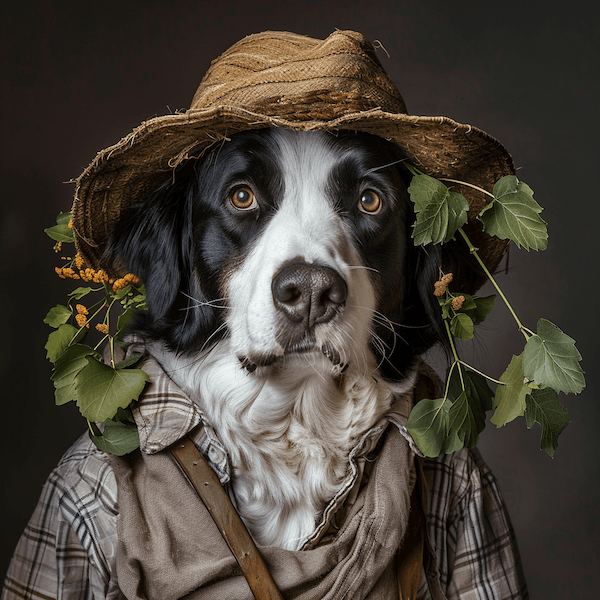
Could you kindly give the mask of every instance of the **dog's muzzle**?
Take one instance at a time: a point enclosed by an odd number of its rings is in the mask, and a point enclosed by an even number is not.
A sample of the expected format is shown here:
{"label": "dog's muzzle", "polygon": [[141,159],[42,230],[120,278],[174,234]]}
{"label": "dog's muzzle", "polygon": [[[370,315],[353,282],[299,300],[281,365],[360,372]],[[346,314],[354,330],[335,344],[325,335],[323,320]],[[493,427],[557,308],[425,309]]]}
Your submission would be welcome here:
{"label": "dog's muzzle", "polygon": [[[273,305],[280,315],[277,339],[285,354],[295,354],[309,352],[316,348],[315,327],[328,323],[343,312],[348,294],[347,283],[333,268],[310,263],[300,259],[285,263],[273,277],[271,287]],[[268,366],[278,361],[281,355],[263,355],[250,358],[246,356],[239,356],[242,367],[251,373],[259,366]],[[341,364],[341,356],[329,341],[318,345],[319,349],[340,372],[344,372],[347,365]]]}
{"label": "dog's muzzle", "polygon": [[304,261],[299,261],[285,264],[274,277],[272,283],[272,295],[275,308],[285,316],[288,322],[287,328],[291,338],[311,331],[315,325],[329,321],[343,310],[348,292],[346,283],[336,271],[328,267],[308,263]]}

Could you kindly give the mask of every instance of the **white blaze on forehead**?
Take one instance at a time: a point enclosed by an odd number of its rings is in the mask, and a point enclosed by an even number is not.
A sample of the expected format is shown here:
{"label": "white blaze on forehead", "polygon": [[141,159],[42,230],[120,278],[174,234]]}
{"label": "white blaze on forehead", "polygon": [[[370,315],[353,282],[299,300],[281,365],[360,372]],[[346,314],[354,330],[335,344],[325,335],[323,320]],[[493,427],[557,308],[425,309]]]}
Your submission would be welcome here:
{"label": "white blaze on forehead", "polygon": [[284,198],[280,199],[279,209],[269,226],[265,235],[265,241],[270,237],[286,260],[300,255],[308,262],[322,261],[329,262],[343,234],[340,222],[331,201],[326,195],[326,188],[329,176],[336,163],[336,155],[326,143],[328,134],[314,132],[300,133],[285,132],[280,141],[281,154],[280,161],[283,172],[285,189]]}
{"label": "white blaze on forehead", "polygon": [[[275,198],[276,211],[267,226],[253,242],[252,249],[229,282],[230,313],[229,324],[234,346],[239,352],[281,354],[284,350],[275,342],[280,314],[273,305],[271,285],[274,276],[285,262],[296,258],[335,269],[345,280],[348,286],[347,310],[350,321],[357,307],[365,307],[369,323],[375,300],[370,281],[350,234],[346,230],[343,223],[327,193],[328,178],[339,158],[327,141],[328,134],[317,132],[303,132],[281,131],[278,138],[280,152],[278,164],[282,171],[284,186],[283,198]],[[364,332],[348,330],[348,334],[364,335]],[[364,322],[366,317],[361,314],[358,320]]]}

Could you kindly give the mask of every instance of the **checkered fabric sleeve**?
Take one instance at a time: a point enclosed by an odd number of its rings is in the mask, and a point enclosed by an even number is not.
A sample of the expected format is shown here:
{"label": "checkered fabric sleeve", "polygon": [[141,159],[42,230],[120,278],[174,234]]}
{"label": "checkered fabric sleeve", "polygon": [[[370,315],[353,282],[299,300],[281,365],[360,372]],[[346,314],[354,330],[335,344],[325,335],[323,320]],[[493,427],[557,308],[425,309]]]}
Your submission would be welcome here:
{"label": "checkered fabric sleeve", "polygon": [[37,600],[55,599],[76,600],[122,597],[112,573],[117,541],[116,523],[118,512],[116,502],[116,483],[106,455],[95,449],[86,434],[71,449],[48,478],[37,506],[17,546],[4,583],[2,600],[26,599]]}
{"label": "checkered fabric sleeve", "polygon": [[[477,449],[464,449],[453,454],[423,461],[423,469],[429,494],[428,501],[427,528],[438,572],[440,586],[449,600],[525,600],[528,594],[514,532],[496,480]],[[422,582],[418,596],[419,600],[427,600],[431,597]]]}

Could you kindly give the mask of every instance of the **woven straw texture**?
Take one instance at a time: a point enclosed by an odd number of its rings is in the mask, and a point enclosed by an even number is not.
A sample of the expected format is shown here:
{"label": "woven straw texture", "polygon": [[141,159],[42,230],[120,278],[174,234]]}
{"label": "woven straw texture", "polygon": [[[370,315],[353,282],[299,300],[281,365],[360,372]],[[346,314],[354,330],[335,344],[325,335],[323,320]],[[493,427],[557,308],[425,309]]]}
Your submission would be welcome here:
{"label": "woven straw texture", "polygon": [[[189,158],[199,157],[212,145],[240,131],[269,127],[283,127],[298,130],[355,130],[374,134],[398,144],[415,164],[434,177],[447,177],[472,183],[489,190],[500,177],[515,173],[512,158],[498,141],[475,127],[458,123],[448,118],[408,115],[401,95],[382,67],[371,43],[357,32],[337,30],[324,41],[285,32],[266,32],[244,38],[212,62],[193,99],[190,109],[184,113],[156,117],[145,122],[116,144],[100,152],[77,180],[73,212],[77,246],[86,263],[95,268],[112,269],[100,263],[106,240],[124,208],[142,199],[172,175],[172,171]],[[509,243],[483,234],[477,222],[470,222],[468,231],[487,266],[494,270]],[[469,188],[461,188],[471,207],[471,220],[486,203],[485,195]]]}

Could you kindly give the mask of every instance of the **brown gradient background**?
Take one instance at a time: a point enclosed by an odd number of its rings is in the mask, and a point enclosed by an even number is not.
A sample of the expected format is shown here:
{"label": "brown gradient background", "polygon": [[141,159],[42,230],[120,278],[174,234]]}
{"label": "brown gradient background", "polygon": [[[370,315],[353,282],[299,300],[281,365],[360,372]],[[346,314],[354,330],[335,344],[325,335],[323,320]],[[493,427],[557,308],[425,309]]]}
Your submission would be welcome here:
{"label": "brown gradient background", "polygon": [[[71,287],[52,274],[56,261],[42,228],[50,226],[59,210],[69,209],[73,187],[65,182],[78,175],[99,150],[117,141],[146,118],[186,107],[210,61],[244,35],[268,29],[284,29],[323,38],[336,28],[355,29],[382,42],[391,58],[379,51],[380,59],[400,89],[411,112],[427,115],[443,114],[480,127],[502,140],[513,154],[521,177],[534,189],[549,224],[550,246],[543,254],[512,249],[509,274],[498,277],[525,324],[533,328],[540,315],[556,323],[578,341],[589,386],[580,396],[561,397],[574,420],[563,434],[554,461],[539,449],[539,426],[528,432],[522,418],[499,430],[488,424],[479,446],[500,481],[516,529],[532,599],[599,598],[599,534],[598,411],[596,373],[598,325],[598,125],[600,28],[588,2],[425,2],[409,1],[317,2],[190,2],[44,2],[4,2],[0,14],[2,33],[2,134],[0,238],[1,256],[1,392],[2,512],[0,516],[0,577],[51,468],[85,427],[74,406],[54,408],[50,369],[43,348],[49,329],[41,322],[48,308],[62,301]],[[523,344],[505,309],[500,306],[479,331],[478,341],[465,357],[497,377]]]}

